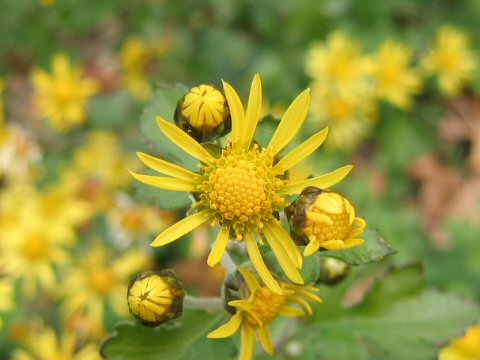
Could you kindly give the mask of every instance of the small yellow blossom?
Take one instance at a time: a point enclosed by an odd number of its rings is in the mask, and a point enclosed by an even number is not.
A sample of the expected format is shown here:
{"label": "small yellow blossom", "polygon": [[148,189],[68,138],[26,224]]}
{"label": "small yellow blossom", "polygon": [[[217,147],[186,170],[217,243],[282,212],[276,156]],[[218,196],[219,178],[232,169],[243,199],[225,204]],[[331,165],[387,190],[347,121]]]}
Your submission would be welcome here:
{"label": "small yellow blossom", "polygon": [[[317,302],[321,302],[320,298],[313,293],[319,291],[315,287],[296,285],[281,282],[282,291],[280,294],[273,292],[267,287],[261,285],[253,274],[244,268],[240,267],[238,269],[242,275],[247,285],[248,289],[242,292],[242,299],[229,301],[228,305],[236,309],[236,312],[227,323],[207,335],[210,338],[225,338],[231,336],[240,329],[241,333],[241,349],[239,360],[249,360],[253,359],[253,355],[255,340],[259,341],[264,349],[268,354],[272,355],[274,351],[271,335],[267,326],[279,316],[304,316],[313,312],[310,304],[303,299],[304,298]],[[289,305],[290,303],[299,304],[302,308]]]}
{"label": "small yellow blossom", "polygon": [[343,150],[351,151],[355,149],[362,140],[366,138],[371,131],[376,120],[376,109],[371,92],[365,92],[354,95],[345,95],[333,90],[326,90],[323,85],[314,82],[312,85],[312,96],[311,115],[313,120],[322,126],[329,126],[329,137],[327,141],[327,146]]}
{"label": "small yellow blossom", "polygon": [[172,270],[164,270],[159,272],[147,271],[136,276],[130,283],[128,288],[127,299],[130,312],[141,322],[145,325],[150,326],[157,326],[167,321],[180,317],[183,310],[183,300],[185,292],[182,286],[178,281],[175,274]]}
{"label": "small yellow blossom", "polygon": [[368,83],[366,79],[366,63],[361,53],[361,49],[360,44],[350,38],[345,34],[341,32],[335,32],[328,37],[325,44],[321,43],[314,44],[307,55],[306,68],[306,73],[325,89],[335,91],[344,96],[350,97],[368,90]]}
{"label": "small yellow blossom", "polygon": [[34,98],[42,117],[46,118],[54,129],[59,132],[65,132],[86,122],[86,108],[89,98],[97,92],[99,87],[97,81],[90,79],[86,79],[82,77],[82,68],[76,66],[72,66],[68,57],[62,54],[56,54],[52,61],[52,75],[41,69],[34,70],[31,77],[35,90]]}
{"label": "small yellow blossom", "polygon": [[457,95],[465,84],[472,79],[474,69],[478,66],[474,55],[470,48],[468,35],[455,27],[449,26],[443,26],[438,31],[436,37],[436,41],[433,47],[425,57],[422,62],[423,66],[428,73],[437,75],[440,90],[449,96]]}
{"label": "small yellow blossom", "polygon": [[409,67],[412,56],[412,50],[405,45],[390,39],[384,42],[376,55],[371,58],[369,62],[369,72],[373,78],[378,96],[383,99],[401,108],[405,109],[410,107],[412,102],[412,96],[418,94],[420,90],[421,81],[418,73]]}
{"label": "small yellow blossom", "polygon": [[232,116],[232,131],[220,155],[213,155],[194,139],[170,122],[157,116],[157,122],[162,132],[187,153],[197,158],[201,163],[199,172],[193,172],[170,162],[142,153],[138,153],[140,160],[150,168],[168,176],[154,176],[132,173],[137,180],[149,185],[169,190],[193,192],[198,200],[193,206],[196,211],[164,231],[152,242],[151,246],[163,246],[174,241],[208,221],[222,225],[207,261],[210,266],[216,265],[222,257],[230,239],[245,243],[247,252],[261,278],[274,292],[281,293],[281,289],[264,262],[257,243],[266,239],[287,276],[294,282],[302,284],[303,280],[298,270],[302,265],[302,256],[276,215],[285,205],[287,195],[299,194],[303,188],[311,185],[327,188],[341,181],[351,170],[352,166],[345,166],[327,174],[296,182],[289,181],[285,175],[287,171],[310,155],[322,144],[328,134],[326,129],[319,131],[281,158],[277,157],[299,131],[307,115],[310,99],[310,91],[306,90],[299,95],[286,111],[268,145],[264,148],[253,142],[256,128],[261,115],[262,91],[260,77],[256,75],[252,83],[247,109],[245,110],[237,93],[228,83],[224,82],[224,90]]}
{"label": "small yellow blossom", "polygon": [[231,122],[230,113],[226,99],[223,93],[214,86],[202,84],[189,90],[179,102],[176,108],[174,116],[176,124],[191,136],[197,140],[203,142],[225,135],[231,128]]}
{"label": "small yellow blossom", "polygon": [[287,209],[287,213],[291,226],[291,233],[293,237],[298,243],[307,245],[304,251],[304,256],[310,256],[320,248],[331,250],[335,250],[348,249],[365,243],[363,239],[358,238],[364,231],[366,224],[365,220],[355,216],[355,210],[349,200],[337,193],[323,190],[313,187],[307,187],[302,193]]}
{"label": "small yellow blossom", "polygon": [[59,339],[52,328],[45,328],[38,332],[31,332],[24,342],[23,349],[15,349],[12,356],[11,360],[61,360],[101,360],[98,350],[98,345],[91,343],[85,344],[78,348],[77,336],[74,333],[67,331]]}
{"label": "small yellow blossom", "polygon": [[449,346],[441,350],[439,356],[438,360],[476,360],[480,359],[480,323],[467,329],[466,333],[463,337],[457,338],[452,340]]}
{"label": "small yellow blossom", "polygon": [[[103,322],[105,307],[108,303],[118,315],[124,315],[129,312],[125,300],[126,289],[131,276],[147,266],[149,262],[149,256],[143,251],[132,249],[119,256],[114,257],[114,253],[100,241],[95,241],[79,259],[75,266],[68,269],[65,273],[65,279],[60,287],[59,295],[63,298],[62,310],[67,319],[78,313],[85,313],[93,325],[96,321],[100,326]],[[91,329],[94,333],[98,329]]]}

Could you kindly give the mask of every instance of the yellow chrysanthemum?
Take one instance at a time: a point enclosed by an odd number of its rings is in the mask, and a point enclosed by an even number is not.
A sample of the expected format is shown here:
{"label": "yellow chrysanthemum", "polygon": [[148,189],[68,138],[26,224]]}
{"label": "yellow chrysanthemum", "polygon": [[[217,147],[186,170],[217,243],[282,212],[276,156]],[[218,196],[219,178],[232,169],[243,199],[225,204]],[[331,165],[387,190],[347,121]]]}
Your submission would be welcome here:
{"label": "yellow chrysanthemum", "polygon": [[224,90],[232,116],[232,131],[223,150],[220,155],[213,155],[200,144],[176,126],[157,116],[157,123],[165,135],[186,152],[201,161],[199,172],[193,172],[174,164],[143,153],[138,153],[140,160],[149,167],[168,176],[162,177],[136,174],[132,173],[137,180],[149,185],[169,190],[193,192],[199,200],[193,205],[196,212],[165,230],[152,242],[151,246],[161,246],[171,243],[201,225],[209,221],[222,226],[207,261],[210,266],[217,264],[222,257],[230,238],[245,242],[248,254],[263,281],[275,292],[282,293],[280,287],[269,271],[262,258],[257,243],[265,237],[287,275],[292,281],[302,284],[303,280],[298,270],[302,265],[302,258],[299,251],[277,217],[277,212],[284,207],[288,195],[301,193],[302,189],[309,185],[327,188],[342,180],[351,170],[352,166],[345,166],[325,175],[302,181],[294,182],[288,180],[285,175],[288,170],[314,152],[326,140],[327,128],[318,132],[278,160],[278,155],[292,139],[301,127],[307,114],[310,100],[310,91],[306,90],[299,95],[286,111],[267,147],[263,148],[252,140],[261,114],[262,92],[260,77],[256,74],[252,84],[246,112],[237,93],[228,83],[224,82]]}
{"label": "yellow chrysanthemum", "polygon": [[373,98],[372,93],[367,91],[356,95],[345,95],[333,90],[328,90],[321,84],[314,82],[312,85],[312,102],[310,114],[313,120],[317,122],[322,126],[328,126],[330,131],[327,146],[349,151],[353,150],[369,134],[376,119],[376,110]]}
{"label": "yellow chrysanthemum", "polygon": [[384,42],[375,56],[371,58],[368,65],[370,74],[373,78],[378,96],[383,99],[401,108],[405,109],[410,107],[412,102],[412,96],[419,93],[421,83],[419,75],[417,72],[409,68],[412,56],[412,52],[410,48],[396,41],[389,39]]}
{"label": "yellow chrysanthemum", "polygon": [[[267,326],[280,315],[287,316],[303,316],[312,314],[312,307],[302,298],[321,303],[321,299],[313,293],[319,290],[314,287],[281,283],[282,291],[281,293],[272,292],[269,287],[261,286],[254,275],[244,268],[240,267],[238,269],[242,275],[248,287],[248,292],[245,297],[239,300],[234,300],[227,302],[230,306],[236,308],[236,312],[227,323],[207,335],[210,338],[225,338],[231,336],[241,328],[241,345],[240,360],[252,360],[255,340],[259,341],[264,349],[268,354],[272,355],[274,351],[273,345],[270,333]],[[290,303],[300,304],[303,308],[291,306]]]}
{"label": "yellow chrysanthemum", "polygon": [[449,96],[453,96],[457,94],[468,81],[472,79],[473,72],[477,65],[475,57],[469,46],[469,39],[467,34],[451,26],[444,26],[439,29],[436,37],[436,41],[433,47],[422,61],[423,66],[428,73],[437,75],[440,90]]}
{"label": "yellow chrysanthemum", "polygon": [[335,32],[328,37],[325,44],[321,43],[315,44],[311,47],[307,56],[306,67],[307,74],[313,78],[317,83],[322,85],[326,89],[331,89],[341,94],[341,96],[353,96],[358,93],[362,93],[368,90],[368,83],[366,80],[366,63],[361,54],[361,47],[357,42],[351,39],[345,34],[341,32]]}
{"label": "yellow chrysanthemum", "polygon": [[355,216],[355,210],[348,199],[337,193],[329,191],[325,191],[314,187],[308,187],[303,191],[301,196],[294,201],[287,209],[287,214],[291,227],[291,233],[295,240],[299,243],[307,245],[304,251],[305,256],[310,256],[320,248],[331,250],[337,250],[348,249],[365,243],[363,239],[358,238],[364,231],[366,224],[365,220]]}
{"label": "yellow chrysanthemum", "polygon": [[452,340],[449,346],[441,350],[439,356],[438,360],[476,360],[480,359],[480,323],[476,325],[468,328],[465,335],[463,337],[457,338]]}
{"label": "yellow chrysanthemum", "polygon": [[53,329],[49,328],[45,328],[38,332],[31,332],[24,342],[23,349],[15,349],[12,355],[12,360],[87,360],[101,360],[98,350],[98,345],[91,343],[83,345],[79,348],[75,334],[69,331],[65,332],[61,338],[58,338]]}
{"label": "yellow chrysanthemum", "polygon": [[[96,241],[88,249],[85,254],[80,257],[76,266],[69,269],[66,273],[66,279],[60,288],[59,294],[63,299],[62,310],[67,319],[78,313],[85,313],[89,319],[89,323],[103,325],[105,305],[109,304],[118,314],[124,315],[129,312],[125,300],[125,294],[128,283],[132,275],[145,268],[149,262],[149,258],[145,252],[132,249],[120,256],[114,258],[113,253],[101,241]],[[93,332],[98,332],[98,329],[92,329]]]}
{"label": "yellow chrysanthemum", "polygon": [[57,54],[52,61],[52,75],[41,69],[36,69],[32,74],[32,80],[35,90],[35,101],[38,106],[41,116],[47,119],[55,130],[60,132],[64,132],[82,124],[86,121],[86,108],[89,98],[97,92],[99,86],[95,80],[82,78],[82,69],[76,66],[72,66],[68,57],[62,54]]}

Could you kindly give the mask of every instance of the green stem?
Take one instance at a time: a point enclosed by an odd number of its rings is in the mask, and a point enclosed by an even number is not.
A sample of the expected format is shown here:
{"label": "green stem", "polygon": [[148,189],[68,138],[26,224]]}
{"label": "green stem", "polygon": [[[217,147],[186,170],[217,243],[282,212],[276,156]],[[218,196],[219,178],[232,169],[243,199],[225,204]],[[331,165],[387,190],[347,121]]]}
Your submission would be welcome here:
{"label": "green stem", "polygon": [[221,297],[194,297],[187,294],[184,298],[184,307],[192,309],[200,309],[208,311],[215,312],[223,311],[223,303]]}

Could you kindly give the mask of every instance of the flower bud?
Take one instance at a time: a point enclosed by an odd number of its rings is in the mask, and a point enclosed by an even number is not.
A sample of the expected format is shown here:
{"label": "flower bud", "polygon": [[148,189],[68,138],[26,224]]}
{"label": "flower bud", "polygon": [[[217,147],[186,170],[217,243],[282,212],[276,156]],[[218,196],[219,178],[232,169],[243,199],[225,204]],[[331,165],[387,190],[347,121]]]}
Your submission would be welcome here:
{"label": "flower bud", "polygon": [[350,271],[350,266],[346,263],[340,260],[334,258],[320,257],[320,276],[316,282],[332,286],[337,284],[347,277]]}
{"label": "flower bud", "polygon": [[224,135],[230,131],[231,127],[231,120],[230,113],[227,101],[223,93],[218,89],[211,85],[200,85],[189,90],[177,104],[174,116],[176,125],[200,142],[205,142]]}
{"label": "flower bud", "polygon": [[185,293],[183,287],[178,281],[174,272],[168,269],[159,272],[147,271],[141,273],[131,280],[128,287],[127,299],[130,312],[136,318],[144,325],[154,327],[172,319],[178,318],[182,315],[183,307],[183,300]]}
{"label": "flower bud", "polygon": [[363,244],[365,240],[357,238],[364,230],[366,226],[365,220],[355,216],[355,211],[349,200],[337,193],[312,187],[307,187],[302,192],[300,196],[285,210],[291,227],[291,235],[297,244],[302,245],[307,245],[304,251],[304,256],[310,256],[320,248],[331,250],[340,250],[354,247]]}

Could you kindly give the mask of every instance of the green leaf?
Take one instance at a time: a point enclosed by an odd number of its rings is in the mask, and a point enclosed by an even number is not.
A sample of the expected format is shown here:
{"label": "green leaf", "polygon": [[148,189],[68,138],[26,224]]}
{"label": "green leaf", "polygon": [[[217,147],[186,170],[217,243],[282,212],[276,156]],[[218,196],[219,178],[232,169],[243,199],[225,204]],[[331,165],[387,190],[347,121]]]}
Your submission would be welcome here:
{"label": "green leaf", "polygon": [[138,119],[138,110],[134,98],[126,92],[117,92],[119,93],[107,94],[103,94],[93,97],[89,107],[89,115],[90,119],[89,124],[96,129],[118,129],[125,125]]}
{"label": "green leaf", "polygon": [[370,229],[367,229],[361,236],[366,242],[362,245],[351,249],[343,250],[332,250],[319,252],[320,256],[336,258],[336,259],[341,260],[351,265],[358,265],[381,261],[387,256],[391,255],[397,252],[382,238],[378,232]]}
{"label": "green leaf", "polygon": [[141,132],[150,145],[161,154],[161,157],[181,165],[193,171],[197,170],[198,160],[189,155],[172,142],[169,138],[162,133],[157,124],[156,117],[160,116],[169,122],[174,123],[173,118],[177,103],[189,89],[183,85],[177,84],[173,86],[162,85],[157,88],[153,97],[152,103],[145,109],[141,117],[140,122]]}
{"label": "green leaf", "polygon": [[118,324],[115,331],[103,344],[100,351],[107,360],[155,360],[159,359],[178,360],[188,360],[196,358],[215,360],[225,360],[234,359],[237,351],[232,339],[209,339],[205,336],[222,322],[224,314],[213,315],[200,311],[186,311],[180,320],[157,328],[151,328],[143,326],[138,323],[124,322]]}
{"label": "green leaf", "polygon": [[364,299],[362,303],[354,307],[346,308],[341,304],[346,292],[350,292],[348,286],[342,287],[343,294],[339,294],[339,288],[331,289],[323,289],[322,294],[325,304],[315,306],[315,311],[308,324],[303,327],[287,342],[297,342],[311,353],[311,358],[320,359],[353,359],[357,360],[384,359],[434,359],[440,346],[445,345],[448,340],[463,333],[468,325],[475,323],[480,315],[480,308],[477,304],[465,300],[457,295],[443,293],[433,290],[422,290],[424,280],[422,267],[417,264],[398,268],[392,268],[376,282]]}

